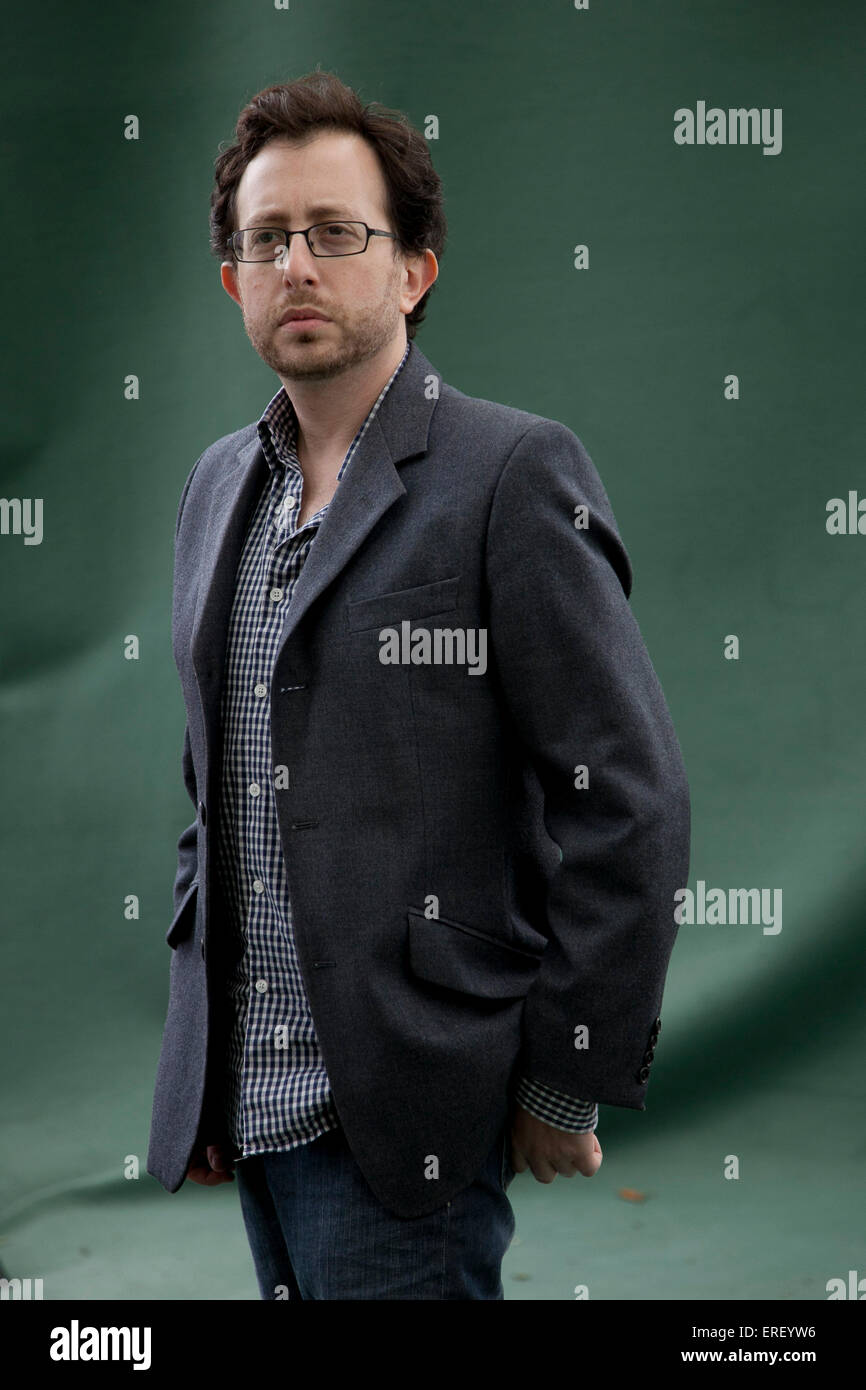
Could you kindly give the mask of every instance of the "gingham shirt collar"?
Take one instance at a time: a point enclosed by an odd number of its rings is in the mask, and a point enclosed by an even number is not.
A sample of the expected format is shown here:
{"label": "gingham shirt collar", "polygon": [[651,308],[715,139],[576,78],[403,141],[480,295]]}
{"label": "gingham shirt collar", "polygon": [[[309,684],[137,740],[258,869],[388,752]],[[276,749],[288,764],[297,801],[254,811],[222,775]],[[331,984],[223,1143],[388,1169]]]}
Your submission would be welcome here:
{"label": "gingham shirt collar", "polygon": [[[297,452],[298,422],[296,413],[285,387],[281,385],[264,410],[257,423],[257,430],[265,457],[272,472],[279,473],[288,467],[300,472],[300,464]],[[369,412],[348,451],[337,476],[341,478],[359,440],[395,378],[404,365],[412,344],[408,338],[403,356]]]}

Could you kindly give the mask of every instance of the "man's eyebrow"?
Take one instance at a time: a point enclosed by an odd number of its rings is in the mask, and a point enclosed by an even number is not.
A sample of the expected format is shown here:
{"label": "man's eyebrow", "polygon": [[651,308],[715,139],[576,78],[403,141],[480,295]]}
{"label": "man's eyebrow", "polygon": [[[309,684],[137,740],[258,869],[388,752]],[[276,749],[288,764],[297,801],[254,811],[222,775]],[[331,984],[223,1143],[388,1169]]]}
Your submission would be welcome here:
{"label": "man's eyebrow", "polygon": [[[250,214],[250,221],[248,225],[257,225],[262,226],[269,225],[273,222],[281,223],[290,221],[285,212],[277,209],[270,208],[263,211]],[[340,218],[352,220],[353,214],[336,204],[317,204],[308,209],[308,215],[316,218],[322,216],[339,216]]]}

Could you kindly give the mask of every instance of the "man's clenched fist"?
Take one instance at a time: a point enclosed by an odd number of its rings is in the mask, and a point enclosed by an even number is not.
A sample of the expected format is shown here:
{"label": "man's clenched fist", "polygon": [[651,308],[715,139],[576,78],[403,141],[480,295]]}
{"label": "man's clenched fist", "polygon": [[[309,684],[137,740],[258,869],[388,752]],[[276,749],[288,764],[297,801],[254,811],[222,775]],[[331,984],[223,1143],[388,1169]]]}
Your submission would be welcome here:
{"label": "man's clenched fist", "polygon": [[515,1172],[524,1172],[528,1166],[538,1182],[551,1183],[557,1175],[572,1177],[578,1172],[587,1177],[593,1176],[602,1163],[602,1150],[594,1133],[569,1133],[547,1124],[516,1104],[511,1130],[511,1160]]}

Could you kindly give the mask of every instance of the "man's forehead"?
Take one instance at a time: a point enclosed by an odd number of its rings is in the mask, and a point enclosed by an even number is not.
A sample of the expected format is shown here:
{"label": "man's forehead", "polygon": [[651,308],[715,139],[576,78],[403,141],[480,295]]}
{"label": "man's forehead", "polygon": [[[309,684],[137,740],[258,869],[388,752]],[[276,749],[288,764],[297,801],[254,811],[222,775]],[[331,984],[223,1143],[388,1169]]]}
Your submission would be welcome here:
{"label": "man's forehead", "polygon": [[237,196],[250,213],[272,211],[294,216],[315,209],[328,216],[362,200],[379,205],[383,182],[374,153],[363,139],[352,132],[326,131],[304,142],[290,141],[284,137],[276,137],[260,149],[247,166],[238,185]]}

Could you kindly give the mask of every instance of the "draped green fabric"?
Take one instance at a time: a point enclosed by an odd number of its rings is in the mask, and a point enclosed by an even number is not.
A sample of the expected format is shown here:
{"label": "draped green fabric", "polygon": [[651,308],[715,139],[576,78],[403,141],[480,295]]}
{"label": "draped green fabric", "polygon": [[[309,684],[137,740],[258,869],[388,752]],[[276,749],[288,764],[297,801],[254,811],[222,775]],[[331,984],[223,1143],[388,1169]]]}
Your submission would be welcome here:
{"label": "draped green fabric", "polygon": [[[445,190],[450,235],[418,344],[452,386],[566,422],[582,439],[604,481],[635,571],[632,603],[678,730],[693,793],[692,893],[781,910],[782,916],[682,923],[672,961],[645,1113],[602,1106],[598,1134],[605,1160],[593,1181],[518,1177],[510,1191],[518,1232],[502,1269],[507,1299],[572,1299],[583,1284],[592,1299],[825,1299],[827,1281],[863,1267],[863,762],[866,659],[861,618],[866,522],[857,530],[863,478],[863,8],[849,3],[565,3],[414,6],[392,0],[236,7],[220,1],[106,8],[46,3],[4,16],[2,103],[4,271],[2,583],[3,1124],[0,1128],[0,1266],[6,1276],[43,1278],[46,1298],[258,1298],[235,1186],[165,1193],[144,1171],[154,1075],[166,1003],[176,837],[192,817],[179,769],[184,715],[170,643],[172,545],[179,494],[193,462],[211,441],[257,418],[279,384],[253,351],[207,247],[212,161],[250,95],[321,66],[425,129]],[[766,140],[737,141],[739,108],[765,113]]]}

